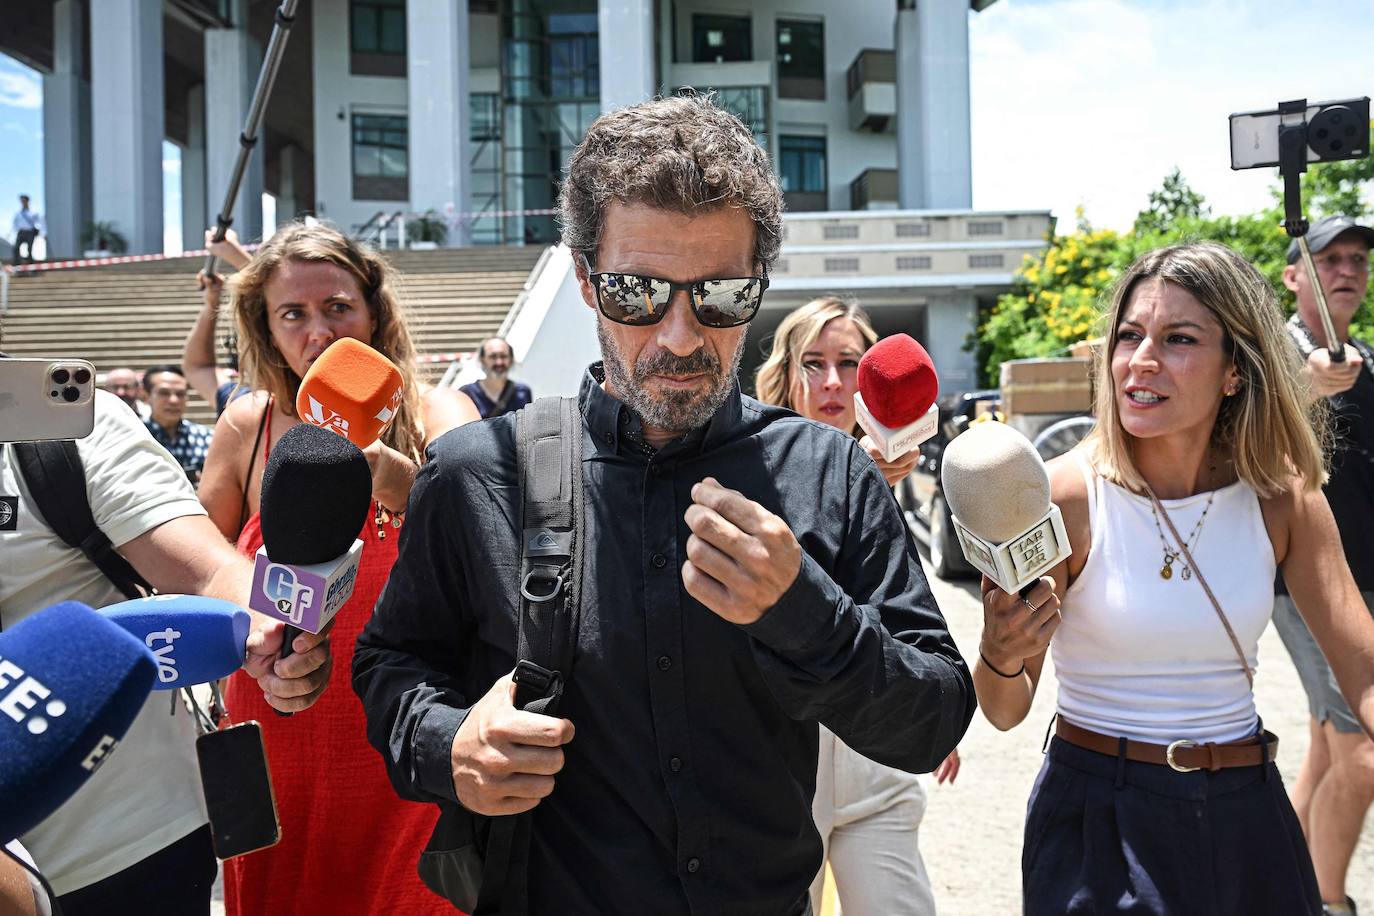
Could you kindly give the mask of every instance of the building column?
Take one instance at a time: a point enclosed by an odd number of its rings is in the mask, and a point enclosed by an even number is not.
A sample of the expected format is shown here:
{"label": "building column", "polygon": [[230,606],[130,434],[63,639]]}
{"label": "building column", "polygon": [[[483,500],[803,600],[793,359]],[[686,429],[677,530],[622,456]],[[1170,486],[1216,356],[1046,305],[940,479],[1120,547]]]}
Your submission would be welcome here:
{"label": "building column", "polygon": [[42,76],[43,94],[44,218],[47,224],[48,258],[74,257],[81,253],[81,228],[92,219],[92,187],[90,129],[90,84],[83,72],[84,49],[83,42],[84,8],[78,0],[58,0],[54,5],[54,50],[53,73]]}
{"label": "building column", "polygon": [[[904,208],[964,209],[971,208],[971,150],[968,25],[969,8],[967,0],[899,0],[895,40],[897,64],[899,187],[899,204]],[[916,175],[901,175],[915,170]]]}
{"label": "building column", "polygon": [[[241,147],[239,142],[261,66],[263,52],[251,41],[247,28],[248,0],[232,0],[230,7],[232,28],[206,29],[204,36],[205,78],[206,216],[212,224],[220,214]],[[262,233],[262,196],[264,188],[264,130],[260,125],[257,145],[249,160],[232,212],[233,227],[243,243],[259,240]]]}
{"label": "building column", "polygon": [[[471,189],[469,85],[469,17],[467,0],[409,0],[407,7],[407,63],[409,174],[410,208],[418,212],[463,213],[471,209]],[[446,245],[469,245],[471,220],[466,217],[454,221]]]}
{"label": "building column", "polygon": [[204,231],[210,224],[207,206],[205,105],[205,88],[203,84],[192,87],[187,93],[187,108],[188,116],[187,145],[182,149],[181,168],[182,234],[183,246],[187,251],[202,248]]}
{"label": "building column", "polygon": [[930,296],[927,301],[927,349],[939,373],[940,388],[942,393],[971,390],[977,387],[977,366],[975,353],[965,350],[965,343],[976,330],[978,317],[977,300],[972,291],[957,291],[949,296]]}
{"label": "building column", "polygon": [[920,68],[919,63],[916,0],[899,0],[894,32],[896,96],[896,115],[898,190],[898,206],[902,209],[921,209],[925,207],[925,194],[923,182],[923,152],[921,142]]}
{"label": "building column", "polygon": [[93,206],[95,220],[109,223],[127,239],[130,253],[160,253],[163,249],[162,144],[165,133],[164,103],[162,5],[144,0],[105,0],[90,4],[90,34],[101,37],[91,45],[91,136],[93,155]]}
{"label": "building column", "polygon": [[600,98],[602,112],[646,101],[656,95],[658,83],[655,68],[654,1],[650,0],[599,0],[599,13]]}

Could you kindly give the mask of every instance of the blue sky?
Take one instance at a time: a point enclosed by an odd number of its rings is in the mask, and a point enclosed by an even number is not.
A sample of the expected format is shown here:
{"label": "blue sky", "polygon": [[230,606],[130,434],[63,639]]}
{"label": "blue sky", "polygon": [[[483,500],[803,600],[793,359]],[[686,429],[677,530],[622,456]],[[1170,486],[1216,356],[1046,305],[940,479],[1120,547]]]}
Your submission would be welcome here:
{"label": "blue sky", "polygon": [[[1374,94],[1374,7],[1366,0],[1001,0],[970,20],[974,207],[989,209],[1048,209],[1067,222],[1081,203],[1095,225],[1125,229],[1165,174],[1177,165],[1218,213],[1243,213],[1268,205],[1268,170],[1230,171],[1226,120],[1228,113],[1272,108],[1279,100],[1304,97],[1314,101]],[[0,54],[0,215],[5,233],[19,192],[28,191],[42,212],[41,82],[37,73]],[[164,149],[170,248],[180,245],[178,156],[169,144]]]}

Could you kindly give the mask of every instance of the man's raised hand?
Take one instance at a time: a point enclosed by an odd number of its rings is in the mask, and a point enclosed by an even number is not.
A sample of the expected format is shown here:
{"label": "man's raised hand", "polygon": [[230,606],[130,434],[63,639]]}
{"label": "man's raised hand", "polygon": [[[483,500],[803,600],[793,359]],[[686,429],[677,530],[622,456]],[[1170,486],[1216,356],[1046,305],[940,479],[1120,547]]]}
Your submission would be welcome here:
{"label": "man's raised hand", "polygon": [[720,617],[735,624],[752,624],[762,617],[792,585],[800,571],[802,553],[800,545],[784,520],[740,493],[722,486],[709,476],[692,488],[693,503],[684,514],[690,531],[681,576],[688,593]]}

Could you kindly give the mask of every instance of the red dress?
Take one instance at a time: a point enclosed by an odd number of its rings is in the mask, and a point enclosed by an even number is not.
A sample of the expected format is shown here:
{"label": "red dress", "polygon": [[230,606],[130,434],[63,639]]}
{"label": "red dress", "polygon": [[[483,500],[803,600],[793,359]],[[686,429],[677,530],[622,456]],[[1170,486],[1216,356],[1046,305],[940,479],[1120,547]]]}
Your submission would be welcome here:
{"label": "red dress", "polygon": [[[275,715],[256,682],[241,670],[230,678],[225,699],[232,722],[256,720],[262,727],[283,837],[276,846],[224,862],[226,916],[347,916],[351,914],[453,914],[455,908],[422,885],[416,865],[438,817],[435,806],[400,800],[388,780],[381,757],[366,741],[364,711],[350,684],[355,641],[369,617],[396,558],[399,530],[386,524],[386,539],[380,539],[371,516],[359,537],[365,542],[354,593],[336,615],[330,641],[334,662],[328,688],[311,708],[288,718]],[[252,515],[238,539],[238,549],[251,557],[262,543],[258,514]]]}

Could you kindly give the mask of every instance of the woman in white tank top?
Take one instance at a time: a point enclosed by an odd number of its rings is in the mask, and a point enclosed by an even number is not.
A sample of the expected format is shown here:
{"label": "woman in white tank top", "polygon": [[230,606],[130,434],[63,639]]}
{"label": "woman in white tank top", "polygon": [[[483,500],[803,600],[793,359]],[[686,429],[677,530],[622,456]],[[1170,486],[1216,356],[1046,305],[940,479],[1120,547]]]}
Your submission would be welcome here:
{"label": "woman in white tank top", "polygon": [[1026,914],[1317,914],[1322,909],[1305,842],[1272,760],[1277,740],[1261,727],[1251,691],[1257,644],[1272,611],[1272,583],[1278,566],[1365,729],[1374,725],[1374,627],[1346,564],[1328,504],[1322,494],[1324,418],[1300,396],[1297,355],[1288,342],[1271,286],[1229,247],[1199,242],[1158,250],[1138,258],[1119,283],[1106,319],[1106,352],[1096,376],[1098,427],[1080,448],[1050,464],[1052,495],[1063,514],[1073,553],[1022,599],[984,581],[985,624],[973,678],[984,714],[1001,730],[1020,724],[1029,711],[1047,651],[1052,651],[1060,686],[1055,734],[1028,807],[1022,866]]}

